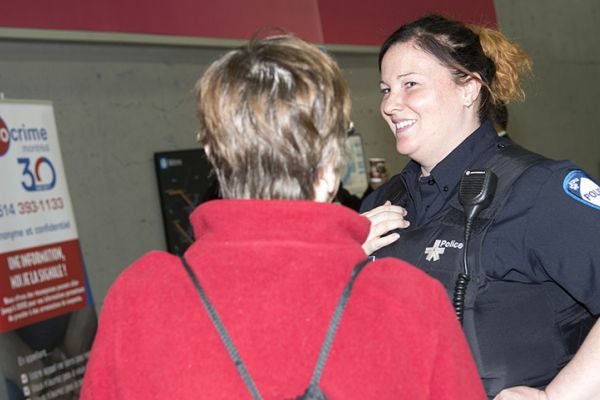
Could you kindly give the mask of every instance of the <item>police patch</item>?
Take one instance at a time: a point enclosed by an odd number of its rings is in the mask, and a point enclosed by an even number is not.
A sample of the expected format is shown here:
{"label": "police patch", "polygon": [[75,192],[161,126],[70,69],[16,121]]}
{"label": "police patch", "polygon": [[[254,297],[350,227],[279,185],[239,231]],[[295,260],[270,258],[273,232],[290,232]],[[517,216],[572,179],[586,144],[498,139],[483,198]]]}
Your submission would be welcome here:
{"label": "police patch", "polygon": [[582,170],[573,170],[566,176],[563,182],[563,188],[566,194],[582,203],[594,208],[600,210],[600,186],[596,183]]}

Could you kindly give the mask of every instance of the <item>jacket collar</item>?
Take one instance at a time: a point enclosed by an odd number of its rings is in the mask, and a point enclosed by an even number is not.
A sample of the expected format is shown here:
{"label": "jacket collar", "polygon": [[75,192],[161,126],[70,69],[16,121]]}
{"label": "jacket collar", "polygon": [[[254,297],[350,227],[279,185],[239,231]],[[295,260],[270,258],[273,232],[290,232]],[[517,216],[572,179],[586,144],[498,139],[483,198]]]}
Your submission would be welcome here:
{"label": "jacket collar", "polygon": [[190,217],[193,227],[196,240],[241,241],[295,241],[313,243],[329,243],[336,242],[357,244],[361,245],[367,237],[370,225],[368,219],[347,208],[337,204],[287,200],[212,200],[197,207]]}

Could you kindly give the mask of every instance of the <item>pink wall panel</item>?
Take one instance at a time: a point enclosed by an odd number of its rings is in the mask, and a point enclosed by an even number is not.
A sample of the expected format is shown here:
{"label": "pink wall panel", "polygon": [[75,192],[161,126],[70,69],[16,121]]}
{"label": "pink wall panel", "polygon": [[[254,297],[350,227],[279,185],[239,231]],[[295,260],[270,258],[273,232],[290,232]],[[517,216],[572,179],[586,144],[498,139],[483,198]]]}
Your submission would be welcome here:
{"label": "pink wall panel", "polygon": [[391,33],[403,23],[409,22],[427,13],[436,12],[467,22],[482,24],[489,26],[497,26],[495,8],[492,0],[366,0],[319,0],[319,8],[325,43],[337,43],[369,45],[380,45],[387,37]]}
{"label": "pink wall panel", "polygon": [[317,0],[221,0],[213,1],[191,0],[148,1],[136,0],[104,0],[100,1],[68,0],[41,1],[37,0],[8,0],[11,5],[0,10],[0,27],[93,31],[104,32],[138,33],[168,35],[247,39],[263,27],[282,27],[310,41],[319,42],[323,40],[318,10]]}
{"label": "pink wall panel", "polygon": [[400,24],[430,11],[442,12],[467,21],[495,25],[496,18],[493,0],[421,0],[417,1],[383,0],[221,0],[214,1],[192,0],[147,1],[137,0],[105,0],[101,1],[65,0],[42,1],[36,0],[8,0],[0,11],[0,27],[134,33],[217,38],[247,39],[263,27],[281,27],[313,42],[344,44],[377,45],[394,29]]}

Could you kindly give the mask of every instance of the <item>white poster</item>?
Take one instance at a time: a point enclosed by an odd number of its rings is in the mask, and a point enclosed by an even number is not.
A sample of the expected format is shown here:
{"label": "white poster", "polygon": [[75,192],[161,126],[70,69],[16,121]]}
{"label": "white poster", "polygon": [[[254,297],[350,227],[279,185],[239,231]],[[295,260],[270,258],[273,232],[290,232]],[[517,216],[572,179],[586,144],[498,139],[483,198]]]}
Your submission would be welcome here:
{"label": "white poster", "polygon": [[64,170],[52,104],[45,102],[0,101],[0,373],[0,393],[5,385],[9,398],[41,399],[66,398],[77,394],[95,327],[95,317],[87,288],[83,263],[72,206]]}
{"label": "white poster", "polygon": [[346,142],[348,149],[348,156],[346,172],[342,180],[344,187],[351,193],[361,198],[367,187],[368,183],[367,179],[367,175],[365,167],[364,154],[361,135],[355,133],[347,137]]}

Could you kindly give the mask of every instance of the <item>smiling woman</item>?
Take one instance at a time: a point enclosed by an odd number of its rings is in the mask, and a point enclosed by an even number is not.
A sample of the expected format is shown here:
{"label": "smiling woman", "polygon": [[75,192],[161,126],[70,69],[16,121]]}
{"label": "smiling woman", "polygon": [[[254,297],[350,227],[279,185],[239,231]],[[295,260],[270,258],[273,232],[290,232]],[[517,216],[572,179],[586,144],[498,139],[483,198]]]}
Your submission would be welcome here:
{"label": "smiling woman", "polygon": [[[477,115],[471,108],[477,98],[481,85],[479,81],[471,78],[457,84],[451,71],[437,61],[434,56],[417,48],[413,42],[398,44],[390,48],[383,58],[381,66],[381,89],[382,93],[381,114],[390,127],[396,138],[396,148],[399,153],[410,157],[421,165],[423,175],[428,176],[435,165],[447,155],[471,133],[476,129],[479,123]],[[449,112],[439,112],[446,109]]]}
{"label": "smiling woman", "polygon": [[[600,249],[597,245],[597,228],[600,224],[600,212],[590,196],[590,189],[599,187],[587,174],[571,162],[550,160],[498,136],[490,119],[495,109],[523,97],[520,81],[522,74],[531,68],[530,60],[517,44],[511,42],[498,31],[472,26],[437,15],[429,15],[401,27],[384,42],[379,55],[381,102],[381,114],[395,137],[397,151],[412,158],[404,170],[372,193],[363,203],[361,209],[372,222],[371,233],[363,248],[376,257],[392,256],[409,261],[443,283],[461,321],[489,398],[512,399],[562,398],[577,399],[593,398],[600,389],[592,371],[599,369],[600,328],[592,330],[586,342],[582,344],[600,312]],[[461,177],[472,176],[471,171],[498,178],[495,193],[489,189],[489,201],[478,215],[467,212]],[[583,356],[573,357],[581,345]],[[533,388],[506,389],[520,385]]]}

